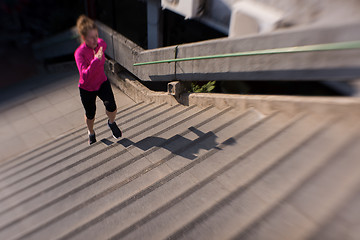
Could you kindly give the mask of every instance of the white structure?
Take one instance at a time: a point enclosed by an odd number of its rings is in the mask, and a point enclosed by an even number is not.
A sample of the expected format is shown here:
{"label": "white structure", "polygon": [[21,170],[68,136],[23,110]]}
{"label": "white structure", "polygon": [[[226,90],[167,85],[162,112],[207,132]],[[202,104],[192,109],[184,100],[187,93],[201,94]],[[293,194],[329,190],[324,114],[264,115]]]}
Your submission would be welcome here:
{"label": "white structure", "polygon": [[268,5],[250,0],[235,1],[223,0],[210,0],[206,1],[202,0],[161,0],[161,5],[163,9],[167,9],[185,17],[187,19],[196,18],[208,25],[232,37],[235,36],[240,36],[270,31],[276,28],[276,24],[281,20],[283,15],[281,11]]}
{"label": "white structure", "polygon": [[240,37],[274,31],[281,28],[286,28],[286,29],[299,27],[308,28],[319,26],[332,26],[360,22],[360,16],[358,13],[360,10],[360,0],[349,0],[345,1],[341,0],[269,0],[147,0],[148,4],[148,18],[151,29],[158,29],[149,41],[154,43],[148,48],[157,48],[157,43],[156,36],[161,33],[158,18],[160,9],[167,9],[181,15],[186,19],[191,19],[195,18],[199,21],[231,37]]}
{"label": "white structure", "polygon": [[248,1],[241,1],[234,4],[232,8],[230,25],[229,28],[229,37],[243,36],[246,35],[267,32],[274,30],[283,18],[284,14],[278,9],[271,7],[267,5],[252,1],[246,0]]}
{"label": "white structure", "polygon": [[165,8],[184,16],[185,16],[185,19],[193,18],[201,16],[204,10],[204,8],[206,1],[204,0],[161,0],[161,5],[165,10]]}

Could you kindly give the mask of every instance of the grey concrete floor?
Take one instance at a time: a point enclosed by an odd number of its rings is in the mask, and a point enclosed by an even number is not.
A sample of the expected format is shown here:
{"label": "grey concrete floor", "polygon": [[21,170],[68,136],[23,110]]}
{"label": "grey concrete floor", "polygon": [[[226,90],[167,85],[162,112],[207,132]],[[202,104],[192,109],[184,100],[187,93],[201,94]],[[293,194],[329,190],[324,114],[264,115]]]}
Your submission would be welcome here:
{"label": "grey concrete floor", "polygon": [[[1,89],[0,108],[0,162],[10,157],[41,145],[58,137],[76,128],[84,127],[84,111],[80,99],[77,85],[78,79],[78,73],[75,69],[70,71],[41,74],[21,82],[11,87]],[[122,105],[132,101],[127,97],[117,88],[113,87],[114,94],[119,108]],[[98,98],[97,105],[97,118],[105,114],[105,109],[101,102]],[[86,137],[86,130],[84,134]]]}

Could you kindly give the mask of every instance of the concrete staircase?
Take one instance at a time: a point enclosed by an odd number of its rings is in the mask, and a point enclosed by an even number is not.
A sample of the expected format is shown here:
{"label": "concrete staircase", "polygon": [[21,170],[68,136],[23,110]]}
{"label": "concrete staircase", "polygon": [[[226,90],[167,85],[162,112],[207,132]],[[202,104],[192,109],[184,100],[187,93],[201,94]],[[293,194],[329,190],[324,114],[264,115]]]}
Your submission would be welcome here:
{"label": "concrete staircase", "polygon": [[88,147],[84,127],[65,134],[61,137],[20,156],[0,163],[0,239],[236,239],[326,239],[330,236],[336,239],[354,239],[358,237],[360,184],[359,161],[360,145],[358,116],[332,113],[324,114],[304,111],[291,114],[284,111],[274,111],[265,114],[252,107],[242,110],[231,107],[223,108],[175,105],[151,102],[128,103],[119,110],[117,122],[123,132],[123,138],[118,140],[111,139],[104,116],[97,121],[96,130],[98,142]]}

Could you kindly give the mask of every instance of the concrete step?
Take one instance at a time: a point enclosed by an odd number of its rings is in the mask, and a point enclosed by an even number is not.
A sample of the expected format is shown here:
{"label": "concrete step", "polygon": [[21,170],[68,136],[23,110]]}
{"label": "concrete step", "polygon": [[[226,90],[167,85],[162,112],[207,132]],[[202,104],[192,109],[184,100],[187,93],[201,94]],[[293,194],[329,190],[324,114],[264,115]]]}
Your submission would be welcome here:
{"label": "concrete step", "polygon": [[[51,152],[47,152],[51,156],[46,156],[42,159],[37,157],[36,160],[39,160],[31,165],[23,164],[26,166],[18,169],[7,170],[7,174],[2,178],[5,179],[5,177],[7,181],[11,181],[10,175],[17,175],[17,178],[19,178],[19,173],[22,173],[24,171],[31,171],[33,166],[35,169],[39,169],[39,166],[43,167],[47,167],[50,160],[54,162],[57,159],[65,160],[63,159],[68,158],[74,157],[74,153],[83,156],[87,153],[92,153],[96,151],[87,151],[94,148],[93,146],[89,147],[87,145],[87,137],[86,130],[82,129],[83,132],[75,135],[74,137],[68,140],[65,140],[66,148],[59,151],[57,150],[63,147],[63,143],[59,142],[53,147]],[[131,130],[135,128],[134,120],[138,119],[138,115],[122,116],[120,115],[117,120],[118,120],[118,124],[124,133],[124,134],[129,130]],[[96,126],[95,126],[98,131],[97,134],[97,138],[103,140],[107,139],[102,143],[112,143],[109,137],[111,134],[107,126],[105,118]],[[137,111],[146,110],[144,113],[142,111],[143,117],[147,114],[154,114],[159,108],[159,106],[154,107],[150,107],[150,105],[144,105]],[[143,121],[142,124],[146,124],[146,121]],[[105,138],[101,139],[105,135],[108,139]],[[167,109],[162,110],[167,112]],[[142,125],[137,123],[136,125]],[[34,160],[31,157],[30,160]],[[8,182],[4,182],[5,185]],[[152,115],[149,117],[152,118]]]}
{"label": "concrete step", "polygon": [[[98,155],[103,152],[114,150],[114,149],[108,147],[104,144],[96,144],[93,146],[87,146],[87,140],[82,139],[79,134],[84,135],[84,134],[79,132],[79,133],[73,140],[65,150],[58,152],[56,146],[54,149],[55,153],[51,153],[51,157],[46,157],[37,162],[32,164],[32,167],[25,168],[21,169],[14,174],[9,177],[3,179],[1,189],[9,191],[7,188],[11,187],[12,191],[9,192],[9,194],[18,191],[17,187],[15,185],[21,186],[24,188],[32,184],[40,179],[45,180],[42,178],[52,176],[55,174],[70,168],[77,164],[79,164],[82,162],[76,160],[78,156],[82,157],[83,161],[85,161],[95,155]],[[120,122],[125,128],[124,131],[126,131],[127,124],[131,122],[132,117],[128,119]],[[96,128],[102,130],[103,129],[107,128],[106,122]],[[106,129],[106,132],[109,136],[109,131],[110,130]],[[62,143],[60,142],[56,144],[62,145]],[[80,137],[80,143],[77,142]],[[129,128],[133,128],[130,125]],[[21,183],[25,181],[27,183]],[[6,194],[3,195],[6,197]],[[86,137],[86,130],[85,134]]]}
{"label": "concrete step", "polygon": [[[82,132],[86,132],[86,127],[82,125],[82,127],[76,128],[64,133],[54,140],[28,151],[17,156],[16,157],[0,163],[0,174],[8,171],[13,168],[20,166],[25,167],[24,164],[31,164],[37,159],[41,157],[43,158],[51,156],[54,150],[58,149],[59,150],[64,148],[68,143],[72,142],[75,137],[77,137],[76,133]],[[128,114],[140,105],[144,105],[144,103],[142,102],[129,104],[127,101],[125,104],[118,104],[119,114],[125,115]],[[95,123],[95,127],[101,122],[107,118],[101,115]]]}
{"label": "concrete step", "polygon": [[[27,80],[23,84],[15,86],[3,93],[8,96],[4,98],[0,105],[0,129],[1,133],[0,142],[0,166],[9,166],[15,163],[19,157],[23,157],[39,150],[39,147],[43,147],[67,133],[84,126],[84,111],[79,96],[79,91],[77,86],[78,78],[78,70],[67,72],[42,74]],[[120,111],[135,102],[115,87],[112,89]],[[98,108],[97,115],[98,120],[105,115],[104,107],[101,101],[97,101]]]}
{"label": "concrete step", "polygon": [[[241,185],[227,197],[218,202],[169,238],[180,239],[217,239],[220,237],[226,239],[245,239],[249,236],[255,236],[250,239],[285,239],[289,238],[293,239],[293,233],[298,233],[304,231],[296,225],[290,222],[297,219],[296,216],[288,216],[276,217],[278,226],[268,224],[267,214],[272,215],[272,211],[279,207],[287,208],[286,198],[292,194],[297,192],[302,185],[307,182],[312,185],[311,177],[321,175],[319,171],[331,161],[331,157],[338,153],[348,142],[353,140],[354,134],[349,130],[342,136],[335,139],[334,136],[340,136],[339,133],[345,130],[343,123],[334,126],[327,130],[329,124],[322,123],[318,131],[315,131],[313,136],[280,159],[278,163],[266,170],[251,182],[245,185]],[[323,145],[329,138],[334,140],[328,146],[329,151],[317,151],[317,148]],[[254,153],[253,160],[260,159],[255,157],[262,151],[258,151]],[[242,173],[246,173],[248,169],[242,168],[242,172],[238,172],[238,177]],[[223,186],[230,181],[227,180],[224,185],[224,180],[218,179]],[[327,201],[326,196],[322,196],[322,202]],[[268,231],[264,233],[259,225]],[[307,204],[313,204],[309,200]],[[317,190],[321,189],[318,185]],[[332,188],[331,184],[327,185]],[[338,181],[339,178],[333,180]],[[254,230],[258,235],[254,234]],[[291,234],[286,236],[286,233]]]}
{"label": "concrete step", "polygon": [[[83,138],[79,138],[79,136],[86,135],[86,129],[83,125],[83,127],[64,135],[53,141],[37,149],[30,152],[24,154],[10,161],[6,162],[0,166],[0,171],[1,185],[3,179],[9,180],[8,177],[12,175],[17,174],[25,169],[28,170],[32,167],[37,166],[43,162],[48,160],[63,153],[69,153],[68,151],[75,148],[80,144],[82,150],[87,143]],[[135,104],[122,110],[119,110],[119,114],[117,120],[122,119],[121,123],[125,123],[129,119],[133,118],[135,113],[136,115],[138,111],[143,111],[145,107],[149,107],[148,104],[139,103],[141,104]],[[97,128],[101,126],[105,127],[104,120],[105,122],[106,117],[103,117],[96,121],[95,126]]]}
{"label": "concrete step", "polygon": [[337,210],[328,220],[323,222],[318,229],[314,230],[308,239],[330,239],[332,240],[345,238],[342,236],[346,236],[350,239],[357,239],[360,235],[360,231],[358,227],[360,223],[359,213],[360,205],[360,189],[355,189],[349,198],[345,200]]}
{"label": "concrete step", "polygon": [[[146,179],[138,179],[127,186],[123,186],[130,189],[124,192],[126,192],[137,187],[132,184],[142,184],[147,179],[153,179],[153,184],[138,193],[134,196],[129,196],[129,198],[124,201],[119,203],[96,218],[77,229],[65,236],[65,238],[69,237],[73,238],[75,234],[80,233],[80,235],[75,237],[83,238],[82,232],[90,226],[91,233],[95,229],[105,227],[97,221],[106,217],[110,219],[123,219],[118,215],[127,215],[123,222],[119,224],[122,226],[116,228],[117,230],[128,227],[131,222],[136,221],[149,211],[150,212],[173,198],[176,197],[191,184],[195,184],[196,182],[193,176],[186,174],[188,170],[197,165],[203,163],[201,167],[204,167],[207,160],[207,156],[208,152],[204,152],[195,159],[193,160],[184,158],[184,156],[178,155],[166,161],[166,165],[172,168],[176,172],[172,172],[169,174],[164,176],[164,179],[157,180],[156,178],[157,168],[146,172]],[[235,127],[236,125],[226,128],[231,130],[237,139],[255,127],[254,123],[249,126],[244,126],[244,121],[240,121],[238,126],[242,126],[244,127]],[[214,158],[218,159],[221,154],[232,141],[224,137],[217,147],[212,149],[212,155],[218,155]],[[121,198],[123,190],[119,189],[112,198],[117,199]],[[127,214],[131,212],[139,206],[142,212],[136,211],[129,215]],[[86,211],[90,211],[95,208],[93,207]],[[85,230],[84,234],[88,234],[89,232]],[[153,198],[157,196],[158,200]],[[262,124],[261,120],[258,124]]]}
{"label": "concrete step", "polygon": [[[320,166],[318,172],[303,179],[300,185],[296,191],[291,191],[284,197],[280,201],[281,205],[277,204],[273,209],[265,214],[260,222],[248,230],[244,239],[262,239],[265,235],[269,239],[284,239],[288,238],[295,239],[310,239],[319,226],[323,226],[328,220],[332,216],[343,206],[347,199],[357,192],[360,181],[358,170],[360,166],[360,161],[355,157],[359,155],[360,141],[355,141],[347,147],[342,150],[347,153],[340,156],[336,154],[330,156],[326,165]],[[242,237],[246,234],[241,234],[237,236]],[[343,152],[340,149],[339,153]]]}
{"label": "concrete step", "polygon": [[[61,162],[65,160],[60,158],[60,164],[51,164],[50,168],[44,168],[37,171],[36,174],[32,174],[28,179],[23,179],[15,184],[11,185],[11,189],[4,188],[3,191],[9,193],[3,197],[1,202],[3,211],[7,211],[13,207],[36,197],[38,192],[44,193],[86,173],[106,163],[113,158],[122,154],[129,153],[119,143],[117,148],[115,143],[112,147],[105,147],[99,143],[89,147],[85,146],[89,155],[80,160],[78,155],[71,155],[71,157],[66,159],[66,162]],[[172,114],[171,120],[175,116],[182,118],[191,113],[188,113],[191,108],[185,108],[182,114],[175,114],[165,109],[168,114]],[[136,123],[140,133],[147,133],[141,128],[141,124]],[[133,129],[133,124],[128,128]],[[152,110],[153,114],[158,113]],[[119,146],[121,146],[120,152],[119,150]],[[148,121],[145,119],[144,123]]]}
{"label": "concrete step", "polygon": [[[197,184],[188,190],[180,197],[169,202],[164,206],[148,215],[132,226],[121,232],[115,235],[116,237],[134,239],[140,236],[140,234],[150,234],[151,238],[156,239],[164,238],[172,234],[178,230],[180,226],[184,226],[198,216],[205,212],[213,205],[231,193],[234,188],[240,184],[244,186],[254,178],[266,168],[275,164],[279,157],[297,146],[296,142],[289,144],[281,144],[280,141],[287,141],[286,137],[301,129],[302,118],[296,118],[289,121],[285,124],[283,119],[276,129],[276,124],[271,123],[272,129],[268,129],[270,135],[257,145],[245,152],[239,152],[238,147],[231,150],[227,156],[230,158],[222,159],[209,157],[203,164],[213,163],[210,167],[201,166],[192,168],[188,171],[192,176],[203,177]],[[247,168],[251,163],[244,163],[247,159],[247,155],[256,150],[268,158],[259,158],[258,163],[254,158],[251,168]],[[298,136],[299,143],[309,136],[310,130]],[[215,171],[214,162],[217,166],[226,160],[229,161]],[[243,137],[243,139],[255,137],[256,135],[250,136],[253,132],[248,135]],[[257,135],[265,130],[263,129],[258,129]],[[157,230],[149,232],[153,227]],[[275,147],[281,145],[281,150]],[[221,178],[223,182],[219,181]]]}
{"label": "concrete step", "polygon": [[[40,192],[44,193],[54,188],[54,186],[50,187],[48,182],[41,180],[47,180],[45,179],[40,180],[31,188],[26,188],[28,187],[23,188],[25,191],[19,193],[23,196],[23,199],[19,198],[19,194],[16,195],[11,198],[6,199],[7,202],[10,203],[10,209],[14,208],[15,207],[20,204],[25,203],[25,202],[33,199],[32,203],[33,202],[37,202],[36,200],[36,196],[37,196],[36,192]],[[40,189],[40,190],[34,192],[34,187],[39,187],[37,184],[39,184],[43,186],[47,186],[46,190],[40,187]],[[174,114],[168,111],[166,112],[168,112],[174,116],[179,116],[177,117],[182,119],[186,116],[184,115],[178,114]],[[60,186],[65,182],[61,182],[59,179],[55,179],[56,186]],[[9,206],[8,206],[2,202],[2,206],[7,206],[7,207],[8,208],[4,207],[6,212],[9,213]],[[187,113],[192,108],[185,108],[183,112],[183,113]],[[139,133],[144,133],[144,131],[140,129]],[[71,171],[74,171],[74,166],[72,166]],[[60,173],[61,173],[65,172],[61,168]],[[86,170],[88,171],[84,171],[81,173],[85,173],[90,170]],[[66,171],[63,175],[66,177]],[[205,112],[201,109],[200,112]],[[196,113],[191,115],[196,116]],[[134,137],[138,134],[133,134]],[[170,120],[174,117],[172,117],[168,119]],[[33,195],[28,196],[29,193]],[[9,214],[14,217],[16,214],[15,215]],[[106,163],[106,160],[102,162]],[[42,196],[42,199],[44,199],[44,196]],[[199,111],[194,111],[196,112],[194,113],[199,112]],[[140,126],[138,122],[137,124],[139,126]],[[155,113],[154,111],[151,112]],[[10,212],[14,213],[13,211]],[[214,112],[211,113],[214,114]],[[171,129],[170,127],[169,130]]]}
{"label": "concrete step", "polygon": [[[356,173],[359,168],[357,161],[359,142],[358,118],[344,113],[325,114],[321,111],[300,111],[296,114],[268,109],[265,115],[249,103],[241,110],[230,107],[225,108],[185,106],[176,103],[146,102],[134,103],[129,101],[120,106],[116,121],[124,133],[122,139],[114,140],[107,126],[105,114],[99,117],[95,126],[98,142],[88,147],[86,128],[82,126],[65,133],[54,140],[16,158],[0,163],[0,239],[140,239],[145,236],[149,239],[226,239],[239,238],[243,239],[284,238],[305,239],[326,236],[325,230],[336,225],[345,216],[355,223],[359,222],[356,218],[357,203],[360,179]],[[351,229],[351,234],[356,234],[357,229]]]}
{"label": "concrete step", "polygon": [[[111,182],[111,179],[112,179],[112,181],[117,181],[121,180],[127,182],[125,173],[132,172],[136,173],[138,170],[139,165],[134,164],[136,163],[139,164],[140,160],[146,163],[145,158],[141,155],[137,162],[134,163],[127,168],[126,171],[122,172],[121,169],[122,168],[115,169],[115,171],[111,171],[116,174],[115,177],[109,179],[109,177],[105,180],[107,181],[102,181],[101,183],[103,186],[103,188],[109,185],[109,181]],[[203,121],[203,123],[198,124],[199,129],[203,129],[205,132],[206,128],[210,129],[213,127],[222,123],[224,126],[228,125],[228,120],[226,120],[228,118],[223,118],[224,120],[222,120],[222,121],[216,118],[212,118],[211,116],[212,120],[210,121]],[[78,201],[83,194],[86,196],[86,194],[82,193],[79,194],[73,193],[74,195],[74,199],[70,201],[73,203],[75,203],[72,201]],[[92,193],[93,195],[95,190],[96,191],[102,188],[99,188],[101,185],[98,184],[94,189],[89,189],[88,194],[91,194],[89,195],[90,197]],[[195,135],[190,131],[186,130],[185,132],[187,132],[187,135],[183,135],[186,137],[188,135]],[[157,181],[159,178],[159,176],[155,175],[154,176],[152,181]],[[186,142],[183,144],[192,146],[191,142]],[[228,112],[229,116],[234,115],[234,114],[234,113]],[[64,187],[65,189],[70,187],[68,183],[65,188],[65,186]],[[145,169],[143,165],[143,169],[142,171],[146,170],[146,166],[145,164]],[[256,113],[255,116],[257,118],[260,116]],[[57,205],[60,206],[64,204],[65,203],[61,203]],[[137,177],[140,177],[142,175],[138,173],[137,175],[140,175]],[[105,207],[107,206],[103,204],[102,204],[101,205]],[[146,181],[142,181],[140,182],[146,183]],[[54,206],[50,209],[54,210]],[[155,153],[157,152],[155,151],[150,151]],[[221,114],[218,114],[218,116],[221,116]],[[158,149],[163,149],[159,147],[158,147]],[[179,147],[181,148],[181,144]],[[11,214],[12,215],[11,213],[9,216],[9,218]],[[225,111],[224,111],[225,113],[227,112]],[[235,114],[236,115],[238,115],[239,114]],[[169,153],[167,153],[168,155],[169,155]],[[174,155],[172,154],[170,154],[170,155]],[[73,197],[72,194],[71,197]],[[71,214],[73,212],[72,210]],[[47,215],[49,215],[48,212]],[[42,198],[44,197],[43,195]],[[81,206],[81,201],[80,204]],[[224,123],[225,120],[225,124]]]}

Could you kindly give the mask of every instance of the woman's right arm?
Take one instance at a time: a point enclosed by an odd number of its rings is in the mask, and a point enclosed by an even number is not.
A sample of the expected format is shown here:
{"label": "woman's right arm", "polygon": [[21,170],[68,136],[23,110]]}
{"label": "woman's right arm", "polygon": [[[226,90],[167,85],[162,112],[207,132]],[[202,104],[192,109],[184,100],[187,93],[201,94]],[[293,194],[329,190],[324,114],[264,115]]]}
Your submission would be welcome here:
{"label": "woman's right arm", "polygon": [[75,56],[76,63],[81,77],[84,81],[88,80],[89,78],[95,70],[96,68],[100,63],[100,59],[96,57],[89,63],[91,64],[87,64],[87,62],[83,56],[81,55],[83,54],[76,53]]}

